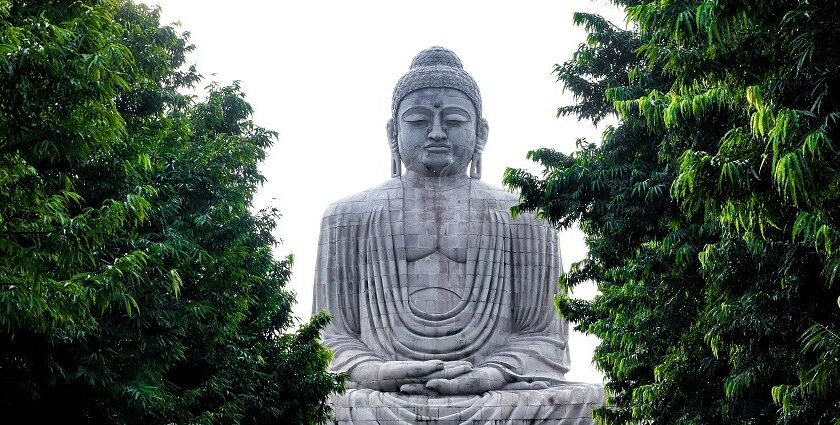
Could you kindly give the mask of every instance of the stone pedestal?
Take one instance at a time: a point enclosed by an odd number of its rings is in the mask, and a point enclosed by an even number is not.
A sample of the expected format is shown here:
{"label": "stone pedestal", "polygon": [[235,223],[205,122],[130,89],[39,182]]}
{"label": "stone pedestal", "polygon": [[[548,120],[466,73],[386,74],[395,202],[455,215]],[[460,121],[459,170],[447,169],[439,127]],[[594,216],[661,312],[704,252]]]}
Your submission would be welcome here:
{"label": "stone pedestal", "polygon": [[563,425],[589,425],[593,423],[590,412],[604,403],[604,388],[599,384],[570,383],[541,390],[513,391],[493,391],[477,396],[432,397],[415,395],[410,396],[393,393],[386,393],[365,389],[350,389],[345,394],[331,398],[334,411],[334,425],[372,425],[376,424],[393,425],[425,424],[432,425],[527,425],[540,424]]}

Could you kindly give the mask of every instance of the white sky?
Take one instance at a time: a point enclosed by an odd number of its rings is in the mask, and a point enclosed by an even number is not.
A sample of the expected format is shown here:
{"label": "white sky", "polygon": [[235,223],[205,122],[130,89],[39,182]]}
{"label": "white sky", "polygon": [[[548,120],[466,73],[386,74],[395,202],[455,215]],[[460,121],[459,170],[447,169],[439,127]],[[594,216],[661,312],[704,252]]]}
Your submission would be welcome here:
{"label": "white sky", "polygon": [[[190,57],[208,82],[227,84],[238,79],[255,111],[256,124],[279,132],[279,137],[262,169],[268,181],[258,195],[257,206],[276,205],[284,214],[277,233],[285,243],[275,252],[279,256],[295,253],[295,266],[290,288],[297,293],[296,315],[305,320],[310,316],[315,257],[321,214],[332,201],[379,184],[389,178],[389,153],[385,131],[394,84],[407,70],[416,52],[436,44],[454,50],[482,90],[484,116],[489,121],[490,135],[483,159],[483,180],[499,186],[506,166],[540,170],[524,157],[531,148],[548,147],[570,153],[577,137],[600,140],[600,130],[573,118],[555,118],[556,108],[571,102],[551,73],[554,64],[569,59],[586,34],[572,24],[573,11],[600,13],[620,24],[624,16],[605,1],[532,0],[520,2],[429,0],[421,2],[373,1],[143,0],[162,7],[162,23],[181,22],[181,29],[191,32],[191,42],[198,47]],[[597,339],[574,332],[571,337],[572,369],[567,379],[598,383],[603,377],[589,362]],[[581,233],[575,230],[561,233],[561,250],[565,267],[585,256],[585,247]],[[577,290],[579,296],[592,297],[594,285]]]}

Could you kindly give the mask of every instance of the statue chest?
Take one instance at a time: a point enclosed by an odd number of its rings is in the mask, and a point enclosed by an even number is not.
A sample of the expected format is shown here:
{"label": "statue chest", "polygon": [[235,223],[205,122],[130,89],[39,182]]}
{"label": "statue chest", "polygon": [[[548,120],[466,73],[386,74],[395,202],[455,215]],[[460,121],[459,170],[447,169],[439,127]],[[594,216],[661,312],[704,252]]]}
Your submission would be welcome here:
{"label": "statue chest", "polygon": [[469,187],[444,191],[423,191],[405,190],[404,195],[404,212],[401,232],[405,238],[407,264],[408,268],[407,283],[411,302],[422,311],[435,314],[448,311],[456,307],[461,300],[464,293],[466,279],[465,272],[467,253],[469,221]]}
{"label": "statue chest", "polygon": [[437,253],[457,263],[465,263],[469,224],[469,188],[465,187],[439,192],[433,191],[405,190],[403,218],[401,233],[405,235],[407,260],[410,262],[417,261]]}

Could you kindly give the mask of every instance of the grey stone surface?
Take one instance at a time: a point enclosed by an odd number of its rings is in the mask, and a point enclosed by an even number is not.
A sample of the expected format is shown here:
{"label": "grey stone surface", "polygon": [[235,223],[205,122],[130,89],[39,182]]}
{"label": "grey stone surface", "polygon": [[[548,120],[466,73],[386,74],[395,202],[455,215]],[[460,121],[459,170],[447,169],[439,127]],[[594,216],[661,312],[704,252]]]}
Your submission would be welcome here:
{"label": "grey stone surface", "polygon": [[488,124],[480,115],[480,92],[452,51],[433,47],[420,53],[396,87],[388,133],[392,154],[391,179],[376,187],[333,203],[323,216],[318,253],[313,310],[326,310],[335,318],[321,339],[335,354],[331,369],[350,373],[350,390],[332,399],[337,424],[589,424],[591,409],[604,403],[602,385],[566,382],[563,375],[569,370],[568,323],[556,315],[552,301],[561,267],[556,230],[526,213],[513,220],[508,211],[517,201],[517,196],[479,181],[481,154],[488,135]]}

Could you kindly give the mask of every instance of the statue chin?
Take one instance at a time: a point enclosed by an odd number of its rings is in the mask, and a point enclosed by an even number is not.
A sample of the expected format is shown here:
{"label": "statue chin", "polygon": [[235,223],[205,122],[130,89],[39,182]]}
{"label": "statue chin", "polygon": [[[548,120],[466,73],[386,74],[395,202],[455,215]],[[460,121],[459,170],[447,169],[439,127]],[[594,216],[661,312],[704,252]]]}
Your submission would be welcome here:
{"label": "statue chin", "polygon": [[407,169],[412,170],[422,170],[419,174],[429,176],[444,176],[461,174],[465,174],[466,170],[466,164],[461,164],[449,158],[447,159],[425,159],[422,164],[418,166],[407,165]]}
{"label": "statue chin", "polygon": [[458,174],[456,170],[448,170],[446,166],[433,165],[431,166],[427,166],[424,168],[425,172],[425,175],[434,176],[442,176],[453,175]]}

